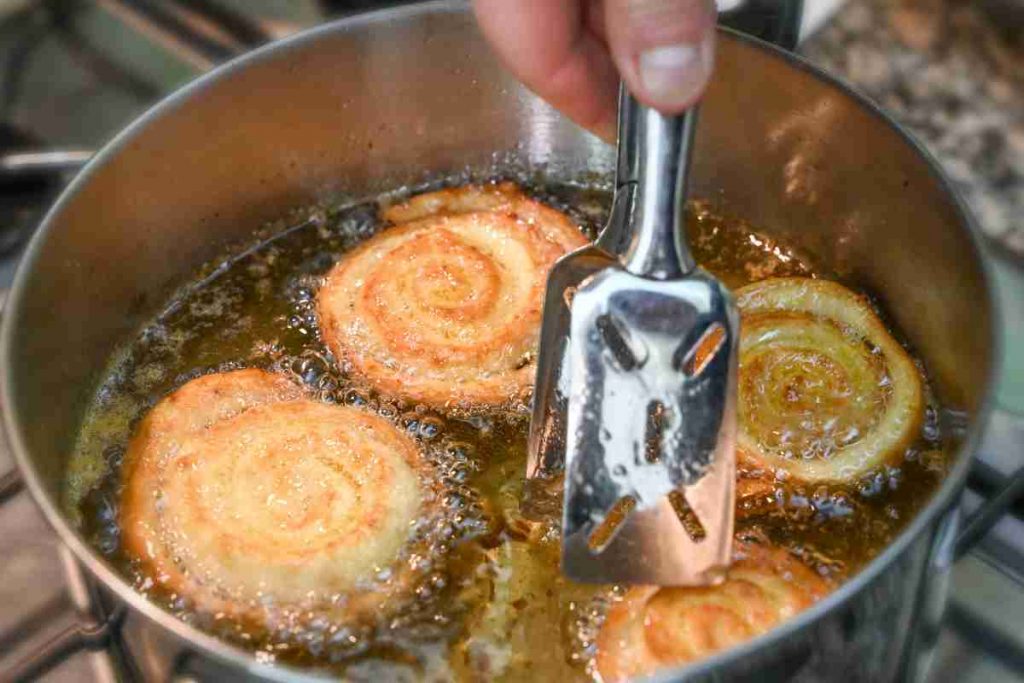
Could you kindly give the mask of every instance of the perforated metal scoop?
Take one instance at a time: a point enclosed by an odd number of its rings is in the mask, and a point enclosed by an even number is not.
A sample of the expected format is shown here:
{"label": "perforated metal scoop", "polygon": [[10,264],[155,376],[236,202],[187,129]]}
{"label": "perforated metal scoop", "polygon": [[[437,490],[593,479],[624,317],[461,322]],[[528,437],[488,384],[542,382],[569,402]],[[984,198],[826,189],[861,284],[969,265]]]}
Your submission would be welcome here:
{"label": "perforated metal scoop", "polygon": [[683,220],[689,158],[697,116],[696,108],[679,117],[667,117],[624,96],[620,142],[630,151],[619,174],[619,195],[630,196],[625,208],[612,216],[624,224],[608,228],[628,238],[622,259],[594,259],[593,269],[575,289],[566,293],[569,320],[568,365],[560,375],[567,397],[563,534],[563,571],[569,577],[581,581],[673,585],[708,584],[720,579],[729,563],[733,522],[736,369],[739,315],[725,286],[695,266],[686,241]]}

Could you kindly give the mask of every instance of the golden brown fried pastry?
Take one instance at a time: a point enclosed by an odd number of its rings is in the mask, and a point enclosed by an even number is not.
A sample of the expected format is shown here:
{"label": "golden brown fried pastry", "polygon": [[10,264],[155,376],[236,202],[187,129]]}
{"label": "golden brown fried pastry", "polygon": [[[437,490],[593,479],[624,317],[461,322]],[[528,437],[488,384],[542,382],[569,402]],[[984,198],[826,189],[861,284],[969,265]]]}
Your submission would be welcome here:
{"label": "golden brown fried pastry", "polygon": [[548,240],[561,245],[568,251],[584,245],[586,240],[575,225],[561,212],[542,203],[529,198],[512,181],[492,184],[463,186],[456,188],[448,188],[414,196],[401,203],[390,206],[382,211],[381,217],[388,222],[396,225],[419,220],[433,216],[447,216],[481,212],[510,215],[539,229]]}
{"label": "golden brown fried pastry", "polygon": [[918,369],[901,345],[891,336],[867,300],[836,283],[805,278],[768,279],[740,289],[736,294],[742,317],[739,378],[739,449],[741,465],[770,473],[779,471],[808,482],[848,481],[900,456],[919,434],[924,406],[922,382]]}
{"label": "golden brown fried pastry", "polygon": [[677,588],[637,587],[628,590],[621,600],[613,605],[598,636],[595,665],[603,681],[608,683],[651,674],[659,669],[694,662],[765,632],[824,597],[831,588],[827,581],[784,550],[753,543],[738,544],[737,558],[724,582],[718,586]]}
{"label": "golden brown fried pastry", "polygon": [[162,400],[142,421],[127,450],[121,524],[125,547],[160,585],[194,602],[201,609],[251,616],[261,608],[294,606],[344,598],[396,560],[421,509],[421,454],[413,441],[385,419],[356,408],[327,404],[307,398],[297,386],[282,377],[256,369],[206,375],[190,382]]}
{"label": "golden brown fried pastry", "polygon": [[527,198],[510,184],[444,190],[415,197],[384,212],[388,220],[409,222],[387,229],[342,258],[327,277],[319,293],[317,306],[324,340],[344,368],[383,393],[440,408],[492,407],[526,399],[531,389],[545,282],[551,264],[566,252],[585,243],[583,235],[563,214]]}

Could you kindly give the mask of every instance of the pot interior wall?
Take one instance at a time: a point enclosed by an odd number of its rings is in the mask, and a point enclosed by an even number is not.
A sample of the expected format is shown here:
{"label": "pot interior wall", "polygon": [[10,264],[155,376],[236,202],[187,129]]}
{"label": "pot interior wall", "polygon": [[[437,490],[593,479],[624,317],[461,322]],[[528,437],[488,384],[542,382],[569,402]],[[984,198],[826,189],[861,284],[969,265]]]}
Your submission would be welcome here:
{"label": "pot interior wall", "polygon": [[[397,10],[388,21],[367,20],[317,32],[264,52],[202,82],[165,103],[103,154],[62,200],[36,241],[8,310],[6,360],[13,421],[45,488],[55,498],[81,409],[93,393],[98,374],[119,342],[159,309],[164,298],[202,263],[264,222],[281,216],[290,208],[330,198],[360,196],[453,173],[506,167],[537,168],[558,179],[611,179],[612,149],[571,125],[511,80],[494,60],[464,9]],[[929,167],[896,131],[833,85],[753,45],[723,35],[717,74],[703,111],[696,158],[696,194],[774,234],[797,242],[856,284],[877,294],[933,373],[945,400],[969,411],[978,406],[991,360],[988,300],[976,250],[964,228],[959,211]]]}

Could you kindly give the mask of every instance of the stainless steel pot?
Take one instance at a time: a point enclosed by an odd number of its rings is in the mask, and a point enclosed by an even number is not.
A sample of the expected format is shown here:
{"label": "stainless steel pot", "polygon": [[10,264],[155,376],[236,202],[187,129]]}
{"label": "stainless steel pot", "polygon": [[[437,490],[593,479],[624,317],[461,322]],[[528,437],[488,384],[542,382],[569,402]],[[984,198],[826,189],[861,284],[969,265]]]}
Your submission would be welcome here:
{"label": "stainless steel pot", "polygon": [[[123,604],[139,627],[141,656],[155,658],[169,646],[187,655],[176,666],[205,675],[250,674],[283,679],[296,673],[268,665],[179,621],[142,598],[88,546],[60,509],[63,474],[78,420],[114,347],[157,311],[171,290],[188,279],[197,266],[291,207],[341,196],[362,196],[454,172],[527,169],[561,180],[607,179],[613,170],[611,149],[560,117],[501,70],[461,3],[438,2],[349,18],[259,50],[191,84],[157,106],[110,143],[73,182],[49,214],[27,253],[4,315],[1,358],[7,434],[29,487],[48,518],[81,563]],[[938,494],[885,552],[832,596],[767,635],[668,677],[885,680],[918,672],[918,652],[943,600],[957,522],[956,508],[991,395],[995,348],[993,297],[969,218],[932,160],[874,106],[798,59],[735,34],[723,33],[716,76],[705,103],[696,152],[695,193],[832,263],[841,276],[876,294],[928,367],[942,400],[967,415],[955,466]]]}

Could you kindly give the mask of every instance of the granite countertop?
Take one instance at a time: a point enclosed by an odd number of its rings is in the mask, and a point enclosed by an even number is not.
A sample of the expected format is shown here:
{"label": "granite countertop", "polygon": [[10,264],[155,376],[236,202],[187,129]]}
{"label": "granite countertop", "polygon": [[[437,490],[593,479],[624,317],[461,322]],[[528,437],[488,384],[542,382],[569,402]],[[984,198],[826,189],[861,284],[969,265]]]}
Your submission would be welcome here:
{"label": "granite countertop", "polygon": [[800,51],[810,60],[865,92],[912,131],[940,161],[974,212],[984,233],[1011,253],[1024,258],[1024,35],[1000,30],[1000,26],[978,8],[982,3],[965,0],[849,0],[832,22],[805,41]]}

